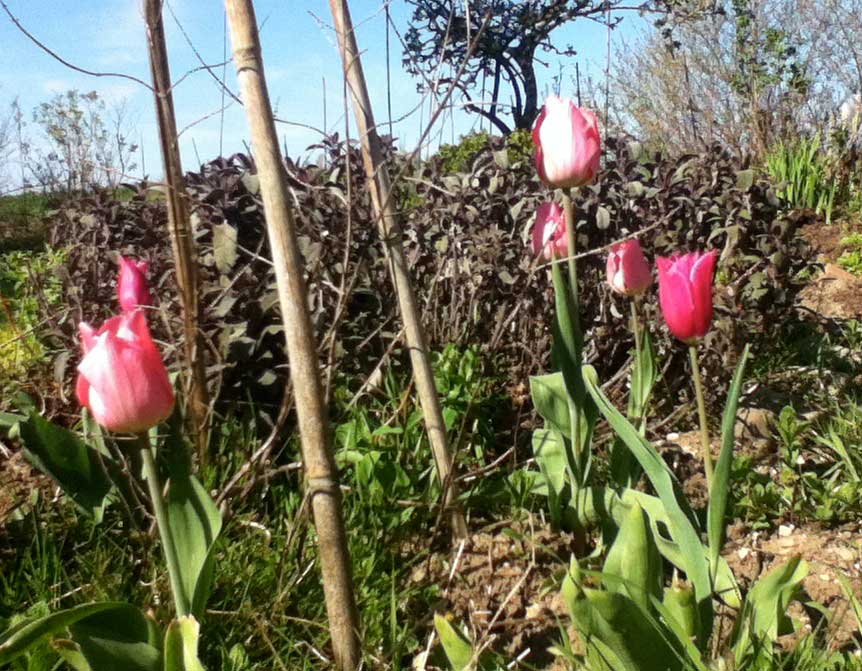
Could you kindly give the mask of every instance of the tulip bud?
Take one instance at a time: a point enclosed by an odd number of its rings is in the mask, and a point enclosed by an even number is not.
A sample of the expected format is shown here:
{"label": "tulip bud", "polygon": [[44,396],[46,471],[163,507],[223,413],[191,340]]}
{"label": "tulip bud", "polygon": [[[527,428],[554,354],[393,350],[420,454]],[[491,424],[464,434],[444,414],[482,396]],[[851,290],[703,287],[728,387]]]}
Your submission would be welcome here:
{"label": "tulip bud", "polygon": [[660,305],[665,319],[671,332],[679,339],[690,344],[704,336],[709,330],[713,313],[712,288],[713,278],[718,252],[712,251],[707,253],[696,252],[674,257],[657,259]]}
{"label": "tulip bud", "polygon": [[111,431],[138,433],[158,424],[171,414],[174,404],[174,392],[160,353],[150,335],[143,310],[135,310],[110,319],[97,331],[84,322],[79,327],[84,357],[79,365],[76,393],[80,403],[90,411],[97,422]]}
{"label": "tulip bud", "polygon": [[631,239],[618,243],[612,247],[607,260],[607,281],[613,290],[623,295],[630,296],[638,295],[647,290],[652,283],[651,269],[644,255],[638,239]]}
{"label": "tulip bud", "polygon": [[553,188],[568,188],[583,185],[593,181],[599,169],[601,145],[597,119],[591,111],[579,108],[570,99],[549,96],[533,126],[532,135],[536,151],[536,164],[540,179]]}
{"label": "tulip bud", "polygon": [[547,260],[567,256],[567,230],[564,211],[556,202],[549,202],[542,204],[538,207],[532,233],[532,244],[533,252],[536,256],[543,255]]}
{"label": "tulip bud", "polygon": [[125,312],[152,305],[152,298],[148,287],[146,275],[149,264],[144,260],[138,261],[120,256],[120,270],[118,280],[118,297],[121,308]]}

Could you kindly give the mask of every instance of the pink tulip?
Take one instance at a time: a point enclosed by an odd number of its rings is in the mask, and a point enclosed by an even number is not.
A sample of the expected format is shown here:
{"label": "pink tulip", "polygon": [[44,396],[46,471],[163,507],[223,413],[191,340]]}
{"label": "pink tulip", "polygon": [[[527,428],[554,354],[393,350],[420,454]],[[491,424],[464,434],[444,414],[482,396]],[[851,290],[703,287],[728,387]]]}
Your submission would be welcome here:
{"label": "pink tulip", "polygon": [[712,251],[707,253],[696,252],[674,257],[657,259],[660,303],[663,314],[670,330],[678,339],[690,344],[704,336],[709,330],[713,313],[712,288],[713,278],[718,252]]}
{"label": "pink tulip", "polygon": [[158,424],[171,414],[174,404],[174,392],[160,353],[150,335],[143,310],[135,310],[110,319],[96,331],[86,323],[80,323],[79,328],[84,356],[78,367],[79,374],[76,386],[76,393],[81,405],[87,408],[99,424],[112,431],[135,433],[142,432]]}
{"label": "pink tulip", "polygon": [[148,267],[148,263],[142,260],[140,261],[120,256],[120,270],[118,280],[118,296],[121,308],[125,312],[152,305],[152,298],[148,287],[146,275]]}
{"label": "pink tulip", "polygon": [[599,169],[601,142],[596,116],[590,111],[579,108],[570,99],[549,96],[533,126],[532,135],[536,151],[536,164],[540,179],[553,188],[568,188],[583,185],[593,181]]}
{"label": "pink tulip", "polygon": [[532,245],[533,251],[536,256],[543,254],[546,259],[565,257],[567,253],[567,230],[564,211],[556,202],[549,202],[542,204],[538,207],[532,233]]}
{"label": "pink tulip", "polygon": [[607,280],[612,289],[621,294],[632,296],[640,294],[647,290],[652,283],[652,273],[637,239],[629,239],[613,246],[608,256],[607,263]]}

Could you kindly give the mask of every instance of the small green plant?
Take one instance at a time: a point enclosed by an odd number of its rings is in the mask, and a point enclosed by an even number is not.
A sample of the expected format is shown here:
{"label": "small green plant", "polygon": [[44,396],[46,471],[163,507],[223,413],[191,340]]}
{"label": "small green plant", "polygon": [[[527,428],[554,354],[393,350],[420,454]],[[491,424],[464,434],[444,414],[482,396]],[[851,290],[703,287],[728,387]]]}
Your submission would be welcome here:
{"label": "small green plant", "polygon": [[841,240],[841,244],[847,248],[841,255],[838,260],[838,265],[853,274],[862,277],[862,233],[855,233],[845,237]]}
{"label": "small green plant", "polygon": [[39,326],[43,315],[61,303],[61,283],[54,271],[64,263],[65,251],[46,248],[40,251],[12,251],[0,256],[0,375],[10,379],[18,378],[44,357],[45,349],[39,337]]}
{"label": "small green plant", "polygon": [[791,143],[779,143],[766,158],[768,174],[777,185],[779,197],[785,200],[790,207],[812,209],[819,214],[824,214],[827,224],[831,222],[832,212],[839,189],[839,183],[831,176],[829,160],[822,150],[819,133],[809,138],[804,138]]}

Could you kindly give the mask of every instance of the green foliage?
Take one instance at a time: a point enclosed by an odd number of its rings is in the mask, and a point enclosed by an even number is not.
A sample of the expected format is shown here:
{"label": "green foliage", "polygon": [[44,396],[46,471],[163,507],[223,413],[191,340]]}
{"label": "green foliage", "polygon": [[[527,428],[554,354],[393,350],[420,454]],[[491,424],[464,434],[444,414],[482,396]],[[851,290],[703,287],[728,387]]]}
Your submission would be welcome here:
{"label": "green foliage", "polygon": [[767,169],[771,178],[776,184],[778,194],[790,207],[800,209],[811,209],[824,216],[828,225],[831,221],[832,213],[839,190],[839,183],[834,177],[828,156],[823,150],[819,133],[809,138],[804,138],[791,142],[781,142],[766,156]]}
{"label": "green foliage", "polygon": [[862,277],[862,234],[856,233],[845,237],[841,240],[841,244],[847,248],[837,260],[838,265],[850,272],[858,276]]}
{"label": "green foliage", "polygon": [[62,294],[61,282],[56,272],[66,260],[66,251],[46,247],[39,251],[11,251],[0,255],[0,325],[0,376],[4,381],[24,377],[33,366],[42,362],[47,350],[41,338],[40,325],[45,316],[55,310],[61,304]]}
{"label": "green foliage", "polygon": [[452,671],[468,671],[474,658],[472,645],[468,638],[454,627],[447,619],[435,613],[434,618],[434,625],[447,658],[451,667]]}
{"label": "green foliage", "polygon": [[87,515],[91,515],[97,523],[101,521],[107,498],[113,488],[104,465],[110,458],[83,442],[77,434],[47,421],[35,412],[26,421],[18,425],[17,432],[28,460],[37,468],[54,479],[63,490]]}
{"label": "green foliage", "polygon": [[532,134],[529,130],[523,129],[517,129],[506,137],[506,145],[508,157],[508,161],[512,164],[525,161],[528,165],[532,165],[535,149],[532,138]]}
{"label": "green foliage", "polygon": [[439,148],[438,155],[442,163],[443,172],[452,173],[468,172],[472,162],[489,144],[491,137],[489,133],[481,131],[464,135],[457,144],[449,144],[443,145]]}
{"label": "green foliage", "polygon": [[27,249],[36,249],[42,246],[45,240],[46,218],[55,202],[51,196],[35,192],[26,192],[18,195],[0,196],[0,252]]}

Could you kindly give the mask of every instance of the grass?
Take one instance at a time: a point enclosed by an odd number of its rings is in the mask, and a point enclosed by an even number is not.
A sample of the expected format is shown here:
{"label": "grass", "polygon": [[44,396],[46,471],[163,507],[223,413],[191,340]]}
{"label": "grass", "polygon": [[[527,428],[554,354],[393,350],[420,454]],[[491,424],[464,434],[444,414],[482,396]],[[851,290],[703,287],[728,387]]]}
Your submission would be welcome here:
{"label": "grass", "polygon": [[[430,472],[430,451],[424,439],[419,411],[406,395],[406,371],[394,365],[385,372],[380,390],[349,407],[353,390],[342,380],[336,390],[337,408],[335,435],[339,461],[343,469],[345,507],[368,668],[409,669],[413,658],[425,647],[430,615],[441,600],[440,586],[411,580],[413,570],[424,563],[435,544],[429,543],[429,530],[436,526],[434,503],[438,494]],[[272,669],[326,669],[326,616],[312,527],[309,527],[299,475],[296,471],[260,482],[242,497],[230,500],[232,516],[225,528],[217,560],[217,581],[204,624],[202,657],[208,669],[268,671]],[[169,593],[160,550],[145,532],[128,536],[121,512],[110,508],[100,529],[67,504],[59,505],[44,495],[19,520],[7,525],[5,541],[0,541],[0,619],[29,608],[54,608],[97,599],[125,599],[146,605],[161,622],[171,615]],[[849,482],[861,470],[862,404],[834,403],[840,413],[828,413],[822,422],[807,423],[791,410],[782,413],[778,428],[784,467],[797,480],[784,480],[749,504],[737,501],[737,511],[760,514],[773,523],[775,514],[794,510],[797,515],[816,515],[820,492],[832,491],[831,486],[821,486],[823,472],[817,478],[800,477],[794,459],[815,444],[832,456],[824,481]],[[484,369],[477,351],[448,348],[437,355],[438,384],[444,399],[447,422],[455,436],[465,426],[462,449],[476,465],[487,462],[493,452],[495,414],[501,401],[493,394],[493,378]],[[214,464],[203,474],[208,489],[218,491],[261,441],[251,422],[240,415],[228,417],[221,424]],[[752,661],[747,671],[858,669],[858,659],[849,653],[828,653],[811,635],[789,652]],[[518,515],[515,495],[487,497],[489,491],[506,491],[500,483],[485,482],[464,494],[474,516],[492,513],[496,520]],[[279,445],[271,457],[274,468],[300,458],[294,437]],[[41,648],[23,669],[53,668],[52,651]],[[749,493],[754,486],[739,463],[735,475]],[[855,495],[843,500],[847,514],[860,515]],[[502,668],[511,660],[489,656],[490,668]],[[836,448],[836,436],[850,456],[847,461]]]}

